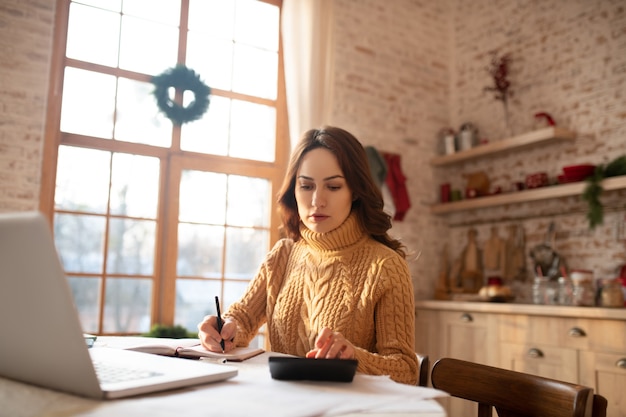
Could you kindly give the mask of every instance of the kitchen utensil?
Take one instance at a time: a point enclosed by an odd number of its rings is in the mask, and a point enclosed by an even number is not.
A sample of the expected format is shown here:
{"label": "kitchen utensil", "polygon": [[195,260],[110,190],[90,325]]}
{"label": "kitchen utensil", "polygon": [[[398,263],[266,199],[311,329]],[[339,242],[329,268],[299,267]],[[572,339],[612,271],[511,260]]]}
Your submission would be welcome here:
{"label": "kitchen utensil", "polygon": [[534,262],[534,267],[535,271],[538,271],[538,275],[542,275],[551,280],[557,280],[560,275],[560,271],[561,267],[565,267],[565,263],[561,256],[556,251],[554,248],[555,240],[555,225],[553,221],[548,225],[548,230],[546,234],[545,242],[537,245],[530,251],[530,255]]}

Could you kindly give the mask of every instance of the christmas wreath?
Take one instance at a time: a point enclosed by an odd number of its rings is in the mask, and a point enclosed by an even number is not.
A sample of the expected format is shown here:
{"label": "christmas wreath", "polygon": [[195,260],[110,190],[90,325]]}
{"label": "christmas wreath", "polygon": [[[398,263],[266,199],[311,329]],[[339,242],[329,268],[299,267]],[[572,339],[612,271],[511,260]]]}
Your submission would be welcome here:
{"label": "christmas wreath", "polygon": [[[179,65],[168,69],[161,74],[153,77],[151,81],[155,86],[153,93],[155,97],[160,111],[175,124],[179,125],[199,119],[207,110],[210,102],[209,97],[211,91],[210,87],[206,85],[194,71],[183,65]],[[173,101],[169,94],[169,88],[175,88],[183,91],[190,90],[194,95],[194,100],[186,107],[185,107]]]}

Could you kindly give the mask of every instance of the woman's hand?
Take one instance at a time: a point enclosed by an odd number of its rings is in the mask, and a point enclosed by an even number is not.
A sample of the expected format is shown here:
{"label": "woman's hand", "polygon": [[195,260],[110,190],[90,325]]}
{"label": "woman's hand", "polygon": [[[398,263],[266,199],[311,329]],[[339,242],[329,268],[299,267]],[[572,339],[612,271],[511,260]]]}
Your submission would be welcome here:
{"label": "woman's hand", "polygon": [[319,358],[332,359],[336,358],[343,359],[354,359],[355,353],[355,348],[340,332],[334,332],[328,328],[323,328],[317,338],[315,344],[316,348],[310,351],[306,355],[307,358]]}
{"label": "woman's hand", "polygon": [[[231,319],[226,319],[223,324],[221,334],[217,331],[217,317],[213,315],[203,317],[203,321],[198,324],[198,337],[203,347],[210,351],[217,352],[227,352],[233,349],[235,345],[233,341],[237,330],[237,323]],[[224,342],[224,350],[222,350],[221,343],[222,339]]]}

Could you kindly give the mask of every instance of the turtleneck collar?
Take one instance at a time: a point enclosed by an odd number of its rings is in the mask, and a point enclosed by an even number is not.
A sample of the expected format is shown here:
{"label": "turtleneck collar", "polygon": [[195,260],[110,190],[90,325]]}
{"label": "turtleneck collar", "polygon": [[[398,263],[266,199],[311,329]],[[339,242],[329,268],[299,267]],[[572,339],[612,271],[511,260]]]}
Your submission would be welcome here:
{"label": "turtleneck collar", "polygon": [[321,233],[313,232],[301,223],[300,228],[300,233],[304,241],[312,248],[318,251],[334,251],[344,249],[356,243],[364,237],[366,233],[361,229],[356,215],[353,211],[347,218],[338,228],[326,233]]}

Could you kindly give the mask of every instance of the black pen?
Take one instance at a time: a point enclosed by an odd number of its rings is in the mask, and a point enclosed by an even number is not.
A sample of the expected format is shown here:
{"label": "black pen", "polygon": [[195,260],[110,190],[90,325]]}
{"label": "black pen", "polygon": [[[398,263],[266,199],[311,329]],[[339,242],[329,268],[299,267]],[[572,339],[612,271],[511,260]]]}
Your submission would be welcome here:
{"label": "black pen", "polygon": [[[219,300],[218,296],[215,296],[215,300],[217,313],[217,329],[221,337],[221,333],[223,325],[223,321],[221,315]],[[225,343],[223,339],[221,339],[220,343],[223,353],[225,348]]]}

